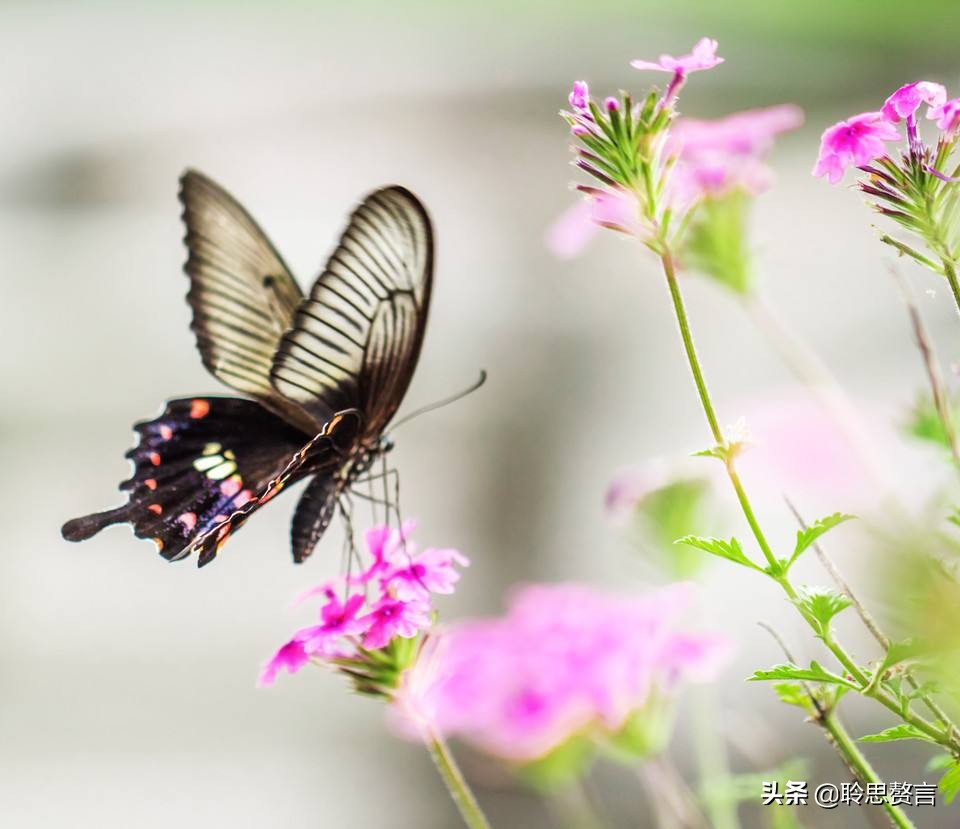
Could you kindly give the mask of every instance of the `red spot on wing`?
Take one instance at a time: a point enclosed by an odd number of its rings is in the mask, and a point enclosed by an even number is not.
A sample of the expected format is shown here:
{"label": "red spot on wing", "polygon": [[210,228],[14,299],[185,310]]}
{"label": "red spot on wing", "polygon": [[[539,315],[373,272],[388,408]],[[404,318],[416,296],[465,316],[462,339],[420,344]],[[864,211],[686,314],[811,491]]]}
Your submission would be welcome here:
{"label": "red spot on wing", "polygon": [[173,435],[173,430],[168,425],[162,424],[159,428],[160,435],[162,439],[166,441],[171,439]]}
{"label": "red spot on wing", "polygon": [[233,505],[237,508],[239,508],[243,506],[253,499],[253,494],[251,490],[245,489],[240,492],[236,497]]}
{"label": "red spot on wing", "polygon": [[218,514],[213,517],[213,521],[216,523],[221,523],[227,520],[229,516],[224,514]]}
{"label": "red spot on wing", "polygon": [[228,497],[232,497],[238,493],[242,486],[242,478],[238,475],[233,475],[221,482],[220,487],[222,494]]}
{"label": "red spot on wing", "polygon": [[210,405],[208,401],[201,399],[195,399],[191,401],[190,417],[194,419],[199,419],[204,417],[210,412]]}
{"label": "red spot on wing", "polygon": [[156,452],[151,452],[148,457],[152,465],[156,466],[160,466],[161,460],[160,455]]}
{"label": "red spot on wing", "polygon": [[185,512],[178,517],[178,519],[188,531],[193,530],[197,523],[197,517],[195,513],[191,512]]}
{"label": "red spot on wing", "polygon": [[157,480],[150,478],[143,481],[144,485],[150,490],[152,491],[156,490],[157,486]]}
{"label": "red spot on wing", "polygon": [[151,504],[148,506],[148,510],[157,515],[160,515],[162,512],[162,506],[159,504]]}

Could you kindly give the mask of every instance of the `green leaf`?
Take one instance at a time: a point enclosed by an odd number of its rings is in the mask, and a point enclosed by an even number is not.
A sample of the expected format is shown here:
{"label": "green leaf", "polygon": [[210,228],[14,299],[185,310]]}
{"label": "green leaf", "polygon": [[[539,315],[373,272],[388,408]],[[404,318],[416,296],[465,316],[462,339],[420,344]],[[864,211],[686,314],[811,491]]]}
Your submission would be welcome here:
{"label": "green leaf", "polygon": [[859,738],[860,742],[876,743],[889,742],[912,739],[921,740],[929,742],[937,742],[911,724],[905,723],[900,725],[892,727],[878,733],[864,736]]}
{"label": "green leaf", "polygon": [[916,659],[930,653],[932,649],[929,644],[911,638],[903,641],[891,643],[885,655],[876,672],[880,674],[899,664]]}
{"label": "green leaf", "polygon": [[939,781],[938,787],[943,794],[947,804],[951,804],[960,791],[960,762],[954,760],[951,766]]}
{"label": "green leaf", "polygon": [[724,558],[755,570],[762,571],[760,567],[748,558],[742,548],[741,544],[736,538],[732,538],[728,541],[711,537],[702,537],[689,535],[676,540],[674,543],[687,545],[704,551],[716,556]]}
{"label": "green leaf", "polygon": [[779,699],[786,704],[806,709],[811,708],[812,704],[810,696],[801,684],[793,682],[776,682],[772,686]]}
{"label": "green leaf", "polygon": [[789,663],[779,664],[768,670],[757,670],[747,681],[794,680],[827,683],[840,685],[857,690],[858,686],[846,678],[826,670],[817,661],[812,661],[809,668],[802,668]]}
{"label": "green leaf", "polygon": [[856,516],[837,512],[816,521],[805,528],[798,531],[794,550],[788,562],[788,566],[793,564],[799,557],[806,550],[823,535],[831,529],[842,523],[855,518]]}
{"label": "green leaf", "polygon": [[592,763],[596,755],[596,746],[584,735],[575,735],[544,756],[516,768],[517,775],[526,784],[540,791],[547,792],[561,788],[584,774]]}
{"label": "green leaf", "polygon": [[925,771],[944,771],[950,768],[956,761],[950,753],[943,753],[934,756],[928,761],[925,767]]}
{"label": "green leaf", "polygon": [[692,457],[710,457],[725,461],[728,456],[728,449],[724,446],[719,445],[693,453]]}
{"label": "green leaf", "polygon": [[[922,394],[917,399],[904,426],[907,434],[919,440],[931,443],[944,449],[950,449],[950,441],[942,420],[933,399],[928,395]],[[949,403],[948,408],[953,421],[957,422],[955,403]]]}
{"label": "green leaf", "polygon": [[812,588],[803,591],[795,601],[795,605],[809,618],[816,621],[820,626],[820,631],[823,635],[829,631],[831,620],[838,614],[852,605],[852,600],[845,594],[839,593],[828,588]]}
{"label": "green leaf", "polygon": [[748,205],[751,201],[742,190],[737,189],[722,197],[710,197],[703,200],[697,207],[683,243],[684,262],[691,268],[713,279],[740,296],[748,294],[752,286],[751,273],[751,262],[746,225]]}

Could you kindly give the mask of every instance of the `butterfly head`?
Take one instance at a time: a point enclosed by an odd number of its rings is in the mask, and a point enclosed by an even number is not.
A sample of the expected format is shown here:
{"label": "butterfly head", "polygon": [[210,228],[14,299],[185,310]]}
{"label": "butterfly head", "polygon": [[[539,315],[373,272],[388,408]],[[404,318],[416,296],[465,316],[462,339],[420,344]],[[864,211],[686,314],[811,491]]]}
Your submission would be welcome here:
{"label": "butterfly head", "polygon": [[381,454],[386,454],[392,451],[395,445],[393,438],[389,435],[385,434],[380,436],[378,444],[378,452]]}

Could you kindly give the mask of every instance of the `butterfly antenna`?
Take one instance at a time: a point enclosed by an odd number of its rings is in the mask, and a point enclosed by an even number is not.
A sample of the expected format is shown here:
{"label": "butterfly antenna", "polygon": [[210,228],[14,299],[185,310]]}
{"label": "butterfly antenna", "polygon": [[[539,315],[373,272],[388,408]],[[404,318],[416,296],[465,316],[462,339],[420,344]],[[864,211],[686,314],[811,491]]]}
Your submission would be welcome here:
{"label": "butterfly antenna", "polygon": [[395,429],[401,425],[421,415],[443,407],[459,400],[478,390],[486,382],[487,374],[486,370],[481,370],[479,378],[469,387],[455,394],[450,397],[428,405],[414,411],[395,423],[391,430]]}

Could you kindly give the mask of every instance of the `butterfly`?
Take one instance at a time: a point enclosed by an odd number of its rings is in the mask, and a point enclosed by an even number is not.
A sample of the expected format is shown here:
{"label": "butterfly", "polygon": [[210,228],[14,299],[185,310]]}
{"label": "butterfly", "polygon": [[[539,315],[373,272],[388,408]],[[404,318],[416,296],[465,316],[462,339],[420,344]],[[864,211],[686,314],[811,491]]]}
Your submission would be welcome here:
{"label": "butterfly", "polygon": [[162,557],[175,562],[197,553],[199,567],[209,563],[250,515],[292,483],[311,477],[296,507],[291,528],[292,556],[298,564],[310,555],[332,519],[342,495],[393,445],[384,432],[402,401],[418,361],[431,295],[434,248],[431,221],[422,203],[410,191],[395,185],[369,193],[353,212],[335,250],[307,296],[303,296],[289,268],[250,214],[222,187],[198,171],[188,170],[179,181],[188,256],[184,269],[190,280],[191,325],[204,366],[219,380],[247,397],[210,396],[170,400],[158,418],[135,424],[139,444],[127,453],[134,465],[133,476],[119,485],[129,498],[123,506],[67,521],[61,531],[67,541],[85,541],[110,524],[130,522],[137,537],[153,539]]}

